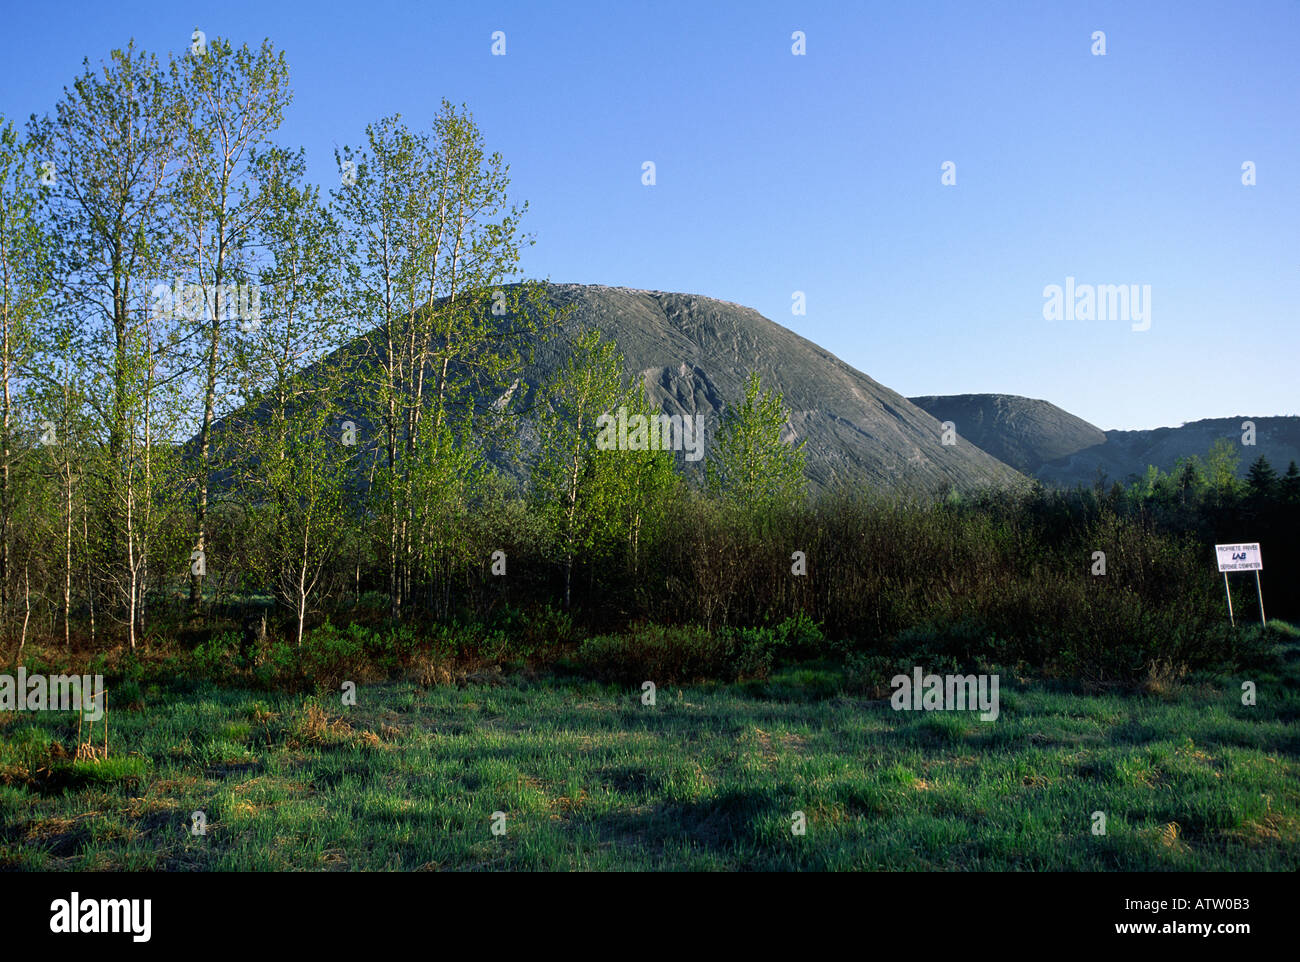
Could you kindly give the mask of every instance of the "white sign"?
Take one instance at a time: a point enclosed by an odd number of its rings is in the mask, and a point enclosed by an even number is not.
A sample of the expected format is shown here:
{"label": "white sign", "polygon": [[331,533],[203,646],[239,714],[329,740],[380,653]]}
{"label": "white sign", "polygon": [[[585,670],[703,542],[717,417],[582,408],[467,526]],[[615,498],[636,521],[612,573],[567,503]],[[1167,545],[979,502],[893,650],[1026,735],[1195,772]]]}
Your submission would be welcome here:
{"label": "white sign", "polygon": [[1223,572],[1262,570],[1262,558],[1259,544],[1255,543],[1245,544],[1215,545],[1218,563],[1218,571]]}

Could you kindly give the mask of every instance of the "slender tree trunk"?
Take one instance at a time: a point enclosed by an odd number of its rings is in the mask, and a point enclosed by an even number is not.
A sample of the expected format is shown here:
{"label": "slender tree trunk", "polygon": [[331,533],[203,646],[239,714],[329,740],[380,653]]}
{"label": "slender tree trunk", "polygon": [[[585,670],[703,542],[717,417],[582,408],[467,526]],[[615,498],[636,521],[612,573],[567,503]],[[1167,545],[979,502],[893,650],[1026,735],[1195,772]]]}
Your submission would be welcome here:
{"label": "slender tree trunk", "polygon": [[72,549],[73,515],[71,474],[69,465],[68,471],[65,475],[64,497],[65,517],[65,564],[63,594],[64,631],[65,643],[65,649],[70,649],[70,626],[72,571]]}
{"label": "slender tree trunk", "polygon": [[[567,496],[568,504],[566,511],[566,545],[567,549],[565,563],[565,610],[570,609],[573,557],[573,546],[575,535],[575,529],[578,479],[580,468],[580,459],[575,451],[570,474]],[[582,428],[581,420],[579,420],[578,431],[580,436]]]}
{"label": "slender tree trunk", "polygon": [[93,650],[96,640],[95,605],[95,597],[91,564],[91,556],[88,529],[88,500],[83,496],[83,541],[86,553],[86,585],[89,613],[90,644]]}
{"label": "slender tree trunk", "polygon": [[31,612],[30,597],[30,588],[28,564],[24,563],[24,593],[25,613],[21,633],[18,655],[20,660],[26,641],[29,621]]}
{"label": "slender tree trunk", "polygon": [[128,620],[128,635],[130,648],[134,651],[136,644],[136,582],[137,572],[135,556],[134,499],[134,490],[133,479],[129,468],[127,486],[126,521],[126,537],[128,577]]}
{"label": "slender tree trunk", "polygon": [[[10,346],[8,308],[8,298],[6,292],[3,325],[3,394],[2,455],[3,460],[0,464],[0,631],[7,635],[9,611],[11,489],[10,462],[11,395]],[[8,278],[6,269],[5,286],[8,291]]]}
{"label": "slender tree trunk", "polygon": [[[219,320],[214,319],[212,323],[206,376],[203,420],[201,429],[198,498],[196,509],[195,550],[205,553],[208,509],[212,425],[214,420],[218,356],[220,331]],[[200,614],[203,576],[191,571],[189,602],[192,616],[197,618]]]}

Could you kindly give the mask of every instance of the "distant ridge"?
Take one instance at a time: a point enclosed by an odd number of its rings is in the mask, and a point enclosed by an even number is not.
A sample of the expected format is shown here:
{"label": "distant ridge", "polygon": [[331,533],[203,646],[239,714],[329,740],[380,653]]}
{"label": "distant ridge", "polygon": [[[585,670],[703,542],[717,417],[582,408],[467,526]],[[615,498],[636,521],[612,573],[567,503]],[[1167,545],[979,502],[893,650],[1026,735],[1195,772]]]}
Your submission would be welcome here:
{"label": "distant ridge", "polygon": [[964,437],[998,459],[1024,473],[1035,475],[1044,464],[1105,443],[1107,436],[1104,431],[1047,401],[1005,394],[966,394],[962,395],[913,397],[908,399],[940,421],[953,421],[959,437]]}
{"label": "distant ridge", "polygon": [[[1168,473],[1180,457],[1199,456],[1202,460],[1217,440],[1228,439],[1239,456],[1238,475],[1244,476],[1252,462],[1263,455],[1281,475],[1292,459],[1300,463],[1300,417],[1252,417],[1243,415],[1230,418],[1205,419],[1178,426],[1135,431],[1110,431],[1106,433],[1106,443],[1099,448],[1086,450],[1041,466],[1034,474],[1045,481],[1068,486],[1078,483],[1093,483],[1100,468],[1112,480],[1125,480],[1133,474],[1142,476],[1151,464]],[[1255,425],[1255,445],[1242,444],[1242,423],[1249,420]]]}
{"label": "distant ridge", "polygon": [[[963,395],[914,397],[909,400],[942,421],[953,420],[958,434],[1022,472],[1044,482],[1059,486],[1090,485],[1101,475],[1113,482],[1144,475],[1149,464],[1169,473],[1179,459],[1195,456],[1203,459],[1218,439],[1229,439],[1239,457],[1238,474],[1244,476],[1251,463],[1263,454],[1280,474],[1293,459],[1300,463],[1300,416],[1264,417],[1243,416],[1200,420],[1173,427],[1128,431],[1104,431],[1048,402],[1004,394],[967,394]],[[1242,444],[1243,425],[1248,420],[1255,426],[1255,445]]]}

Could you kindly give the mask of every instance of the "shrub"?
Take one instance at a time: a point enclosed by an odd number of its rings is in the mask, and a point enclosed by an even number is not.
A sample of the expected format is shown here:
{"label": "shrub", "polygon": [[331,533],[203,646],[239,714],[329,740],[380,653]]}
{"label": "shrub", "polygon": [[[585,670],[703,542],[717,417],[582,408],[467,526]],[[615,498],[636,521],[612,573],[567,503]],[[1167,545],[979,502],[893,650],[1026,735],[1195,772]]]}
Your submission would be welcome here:
{"label": "shrub", "polygon": [[193,658],[195,666],[201,675],[215,679],[227,677],[236,670],[241,640],[240,635],[232,631],[227,631],[199,644],[193,651]]}
{"label": "shrub", "polygon": [[779,651],[784,653],[785,658],[798,660],[819,657],[824,654],[826,640],[821,625],[801,610],[779,623],[774,632]]}
{"label": "shrub", "polygon": [[377,612],[387,612],[390,607],[390,600],[387,593],[371,590],[363,593],[358,599],[357,606],[361,609]]}
{"label": "shrub", "polygon": [[634,626],[624,634],[593,637],[582,643],[577,656],[578,663],[585,671],[602,680],[626,684],[638,684],[649,679],[656,684],[680,684],[709,679],[735,679],[738,669],[734,656],[736,648],[733,634],[726,632],[714,634],[699,626],[670,626],[643,624]]}
{"label": "shrub", "polygon": [[322,626],[312,631],[303,641],[300,651],[301,666],[307,677],[316,683],[331,687],[347,679],[355,679],[364,670],[366,663],[366,643],[371,640],[371,633],[363,626],[353,623],[344,632],[338,629],[327,619]]}
{"label": "shrub", "polygon": [[769,675],[784,647],[783,639],[778,638],[776,631],[769,627],[739,628],[731,632],[733,640],[733,649],[735,653],[735,670],[738,677],[761,679]]}
{"label": "shrub", "polygon": [[260,684],[265,687],[270,687],[294,678],[299,674],[300,660],[298,651],[284,639],[268,638],[263,644],[256,658],[255,676]]}
{"label": "shrub", "polygon": [[887,655],[853,652],[846,657],[845,685],[849,691],[866,694],[874,698],[886,698],[892,693],[891,680],[898,674],[903,673],[903,664]]}
{"label": "shrub", "polygon": [[572,644],[577,640],[577,634],[572,617],[566,612],[548,605],[540,605],[525,613],[522,619],[522,640],[527,649],[520,654],[530,654]]}
{"label": "shrub", "polygon": [[944,664],[956,668],[972,666],[981,660],[995,660],[1006,654],[1006,646],[1000,644],[995,636],[976,620],[967,618],[950,623],[930,622],[899,632],[891,646],[894,660],[926,667],[929,671],[933,665]]}

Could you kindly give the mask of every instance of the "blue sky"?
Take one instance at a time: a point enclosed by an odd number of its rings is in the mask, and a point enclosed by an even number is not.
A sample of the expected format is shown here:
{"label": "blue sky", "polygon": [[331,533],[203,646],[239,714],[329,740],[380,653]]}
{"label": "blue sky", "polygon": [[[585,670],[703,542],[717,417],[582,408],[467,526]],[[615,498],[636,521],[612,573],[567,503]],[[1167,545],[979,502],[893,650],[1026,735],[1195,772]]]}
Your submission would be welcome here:
{"label": "blue sky", "polygon": [[[1104,428],[1146,428],[1215,416],[1300,414],[1300,3],[667,3],[235,3],[6,4],[6,56],[0,60],[0,112],[17,119],[48,110],[87,56],[96,61],[131,38],[152,51],[184,53],[193,27],[254,45],[267,36],[288,55],[296,95],[279,139],[307,149],[313,178],[334,185],[333,147],[361,142],[364,124],[394,111],[424,125],[443,96],[472,109],[490,147],[505,155],[537,241],[524,262],[529,276],[703,294],[752,306],[904,395],[997,391],[1045,398]],[[1069,276],[1083,283],[1151,285],[1151,329],[1135,333],[1127,321],[1044,321],[1043,288]],[[506,32],[506,56],[490,55],[494,30]],[[806,56],[791,55],[793,31],[806,33]],[[956,186],[940,184],[944,161],[956,163]],[[1242,162],[1255,162],[1257,185],[1241,184]],[[807,315],[790,313],[795,290],[806,292]],[[657,164],[656,186],[640,183],[645,160]],[[1095,30],[1106,32],[1106,56],[1090,53]]]}

